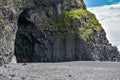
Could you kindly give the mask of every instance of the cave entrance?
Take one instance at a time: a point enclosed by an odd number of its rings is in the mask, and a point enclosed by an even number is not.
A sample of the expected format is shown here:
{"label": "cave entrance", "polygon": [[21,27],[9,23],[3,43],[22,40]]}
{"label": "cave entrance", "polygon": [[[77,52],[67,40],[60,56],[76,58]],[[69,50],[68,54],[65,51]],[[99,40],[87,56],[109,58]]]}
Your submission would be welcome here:
{"label": "cave entrance", "polygon": [[28,9],[27,9],[23,11],[20,15],[18,19],[18,29],[16,33],[15,46],[15,52],[14,53],[17,59],[18,64],[19,63],[24,62],[32,62],[33,55],[34,51],[34,47],[35,45],[33,39],[33,38],[31,31],[33,26],[34,28],[34,24],[29,20],[30,16],[28,13]]}

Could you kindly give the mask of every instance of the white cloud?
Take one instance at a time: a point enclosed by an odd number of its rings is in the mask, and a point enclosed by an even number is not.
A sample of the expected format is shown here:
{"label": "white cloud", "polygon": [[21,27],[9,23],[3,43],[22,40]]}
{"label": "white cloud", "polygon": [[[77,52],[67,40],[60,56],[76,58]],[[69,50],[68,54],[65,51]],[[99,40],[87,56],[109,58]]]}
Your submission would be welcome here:
{"label": "white cloud", "polygon": [[100,22],[105,30],[107,34],[107,36],[110,42],[114,45],[120,46],[120,3],[116,3],[118,4],[106,5],[98,7],[96,7],[88,8],[89,11],[93,12],[96,16],[97,18]]}

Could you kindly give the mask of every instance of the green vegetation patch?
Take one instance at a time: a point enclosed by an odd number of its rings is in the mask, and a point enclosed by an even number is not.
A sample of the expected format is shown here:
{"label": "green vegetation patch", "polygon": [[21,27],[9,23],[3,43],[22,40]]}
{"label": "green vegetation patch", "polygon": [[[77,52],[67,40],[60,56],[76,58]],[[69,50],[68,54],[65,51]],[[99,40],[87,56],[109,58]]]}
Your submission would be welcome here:
{"label": "green vegetation patch", "polygon": [[[64,12],[60,15],[58,19],[53,25],[52,25],[48,27],[56,30],[57,29],[59,31],[64,32],[68,32],[70,34],[77,34],[82,38],[89,38],[89,36],[93,34],[94,31],[101,31],[102,29],[101,25],[96,18],[95,15],[88,11],[83,9],[76,9],[78,10],[73,10]],[[79,26],[78,26],[75,24],[73,24],[77,22],[75,21],[79,21],[78,23],[82,24]],[[59,34],[60,36],[60,33]]]}
{"label": "green vegetation patch", "polygon": [[88,38],[89,35],[93,33],[93,30],[91,29],[79,28],[79,36],[82,38]]}

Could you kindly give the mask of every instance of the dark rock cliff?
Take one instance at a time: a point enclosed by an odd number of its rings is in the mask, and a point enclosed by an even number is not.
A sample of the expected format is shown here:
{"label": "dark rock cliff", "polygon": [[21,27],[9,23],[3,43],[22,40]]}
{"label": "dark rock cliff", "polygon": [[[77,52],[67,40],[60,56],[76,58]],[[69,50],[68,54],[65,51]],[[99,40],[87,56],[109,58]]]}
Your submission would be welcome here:
{"label": "dark rock cliff", "polygon": [[111,46],[106,38],[106,34],[100,24],[92,13],[86,10],[86,7],[83,1],[84,0],[14,0],[8,0],[10,1],[5,0],[1,0],[0,5],[0,36],[0,58],[1,62],[11,62],[12,57],[15,55],[17,59],[18,62],[55,62],[68,61],[87,60],[91,60],[110,61],[119,60],[119,53],[116,47]]}

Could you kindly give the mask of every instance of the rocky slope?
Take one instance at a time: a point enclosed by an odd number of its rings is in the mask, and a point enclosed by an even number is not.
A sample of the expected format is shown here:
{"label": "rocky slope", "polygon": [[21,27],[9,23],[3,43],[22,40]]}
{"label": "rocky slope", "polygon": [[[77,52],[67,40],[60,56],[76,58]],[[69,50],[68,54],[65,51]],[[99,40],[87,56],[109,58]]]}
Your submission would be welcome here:
{"label": "rocky slope", "polygon": [[95,17],[95,15],[88,11],[87,11],[84,3],[83,0],[8,0],[10,1],[4,0],[0,0],[0,31],[0,62],[7,62],[7,63],[11,61],[12,57],[16,56],[18,62],[57,62],[66,61],[87,60],[99,60],[103,61],[108,60],[110,61],[119,60],[119,53],[116,47],[111,46],[106,38],[106,34],[105,32],[98,21]]}

